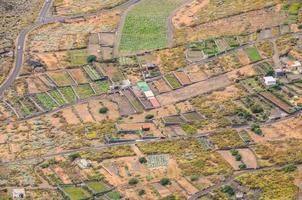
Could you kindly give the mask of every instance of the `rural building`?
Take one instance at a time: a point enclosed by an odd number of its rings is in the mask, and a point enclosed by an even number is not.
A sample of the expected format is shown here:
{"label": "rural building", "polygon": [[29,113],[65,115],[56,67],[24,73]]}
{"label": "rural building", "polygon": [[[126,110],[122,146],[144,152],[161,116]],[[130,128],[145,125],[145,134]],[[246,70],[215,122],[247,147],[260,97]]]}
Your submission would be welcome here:
{"label": "rural building", "polygon": [[264,77],[264,82],[266,86],[271,86],[276,85],[276,79],[275,78],[271,76],[266,76],[268,77]]}
{"label": "rural building", "polygon": [[91,166],[91,162],[85,159],[79,159],[77,162],[78,166],[82,169],[85,169],[90,167]]}
{"label": "rural building", "polygon": [[282,69],[276,69],[275,72],[276,76],[279,77],[284,76],[285,75],[285,71]]}
{"label": "rural building", "polygon": [[25,189],[23,188],[15,188],[17,189],[13,189],[12,194],[13,194],[13,198],[18,199],[25,199]]}

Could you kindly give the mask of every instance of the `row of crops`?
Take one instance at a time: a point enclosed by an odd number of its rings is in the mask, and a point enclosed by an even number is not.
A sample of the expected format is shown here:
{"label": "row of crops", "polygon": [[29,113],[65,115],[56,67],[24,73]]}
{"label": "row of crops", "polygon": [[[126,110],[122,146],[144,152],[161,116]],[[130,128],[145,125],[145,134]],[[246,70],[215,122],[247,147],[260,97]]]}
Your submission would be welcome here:
{"label": "row of crops", "polygon": [[53,110],[60,107],[70,104],[75,103],[76,101],[103,94],[107,93],[109,89],[110,85],[107,80],[103,81],[100,80],[90,83],[73,86],[58,87],[54,89],[47,92],[39,93],[22,97],[20,98],[16,97],[10,101],[12,105],[16,110],[20,118],[26,118],[38,114]]}

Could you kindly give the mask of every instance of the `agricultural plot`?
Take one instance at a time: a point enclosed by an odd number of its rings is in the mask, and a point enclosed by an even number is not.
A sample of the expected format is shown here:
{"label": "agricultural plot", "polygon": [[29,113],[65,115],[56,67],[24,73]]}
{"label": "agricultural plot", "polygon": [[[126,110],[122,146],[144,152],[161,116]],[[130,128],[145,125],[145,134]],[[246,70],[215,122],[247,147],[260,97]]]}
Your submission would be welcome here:
{"label": "agricultural plot", "polygon": [[[90,17],[83,19],[77,19],[69,21],[69,23],[54,23],[45,25],[38,28],[33,31],[29,36],[28,42],[28,46],[30,53],[41,52],[46,52],[67,51],[79,49],[84,49],[87,47],[89,34],[102,31],[111,31],[116,29],[120,16],[116,14],[119,11],[105,13],[96,17]],[[70,56],[76,59],[71,59],[71,62],[75,62],[74,65],[78,65],[84,62],[84,57],[85,51],[80,50],[75,52],[75,58],[72,51]],[[86,58],[85,61],[86,64]]]}
{"label": "agricultural plot", "polygon": [[182,85],[190,85],[192,83],[190,79],[186,73],[182,71],[178,71],[174,72],[175,77],[177,78]]}
{"label": "agricultural plot", "polygon": [[262,59],[258,51],[255,47],[249,47],[251,48],[246,48],[245,50],[249,57],[252,62],[256,62],[261,60]]}
{"label": "agricultural plot", "polygon": [[14,102],[11,102],[16,110],[20,112],[21,116],[26,117],[32,116],[34,114],[39,112],[39,110],[31,100],[27,97],[24,97],[19,99]]}
{"label": "agricultural plot", "polygon": [[104,184],[106,183],[93,181],[91,182],[86,183],[87,187],[93,191],[93,193],[99,193],[107,191],[107,190],[111,188],[107,186],[109,185]]}
{"label": "agricultural plot", "polygon": [[169,159],[169,155],[151,155],[147,156],[147,167],[150,168],[166,167],[168,164]]}
{"label": "agricultural plot", "polygon": [[164,117],[162,118],[164,122],[165,125],[175,125],[184,124],[185,122],[183,118],[179,115],[173,115],[175,116],[170,116]]}
{"label": "agricultural plot", "polygon": [[246,145],[240,137],[237,131],[229,129],[226,130],[214,133],[209,136],[209,140],[214,144],[220,149],[231,148],[235,148],[240,147]]}
{"label": "agricultural plot", "polygon": [[77,97],[72,88],[73,87],[68,86],[70,87],[63,87],[59,88],[60,92],[63,94],[64,100],[65,98],[68,103],[73,103],[77,101]]}
{"label": "agricultural plot", "polygon": [[100,75],[93,66],[89,65],[84,66],[83,68],[90,78],[90,79],[94,81],[98,80],[102,78]]}
{"label": "agricultural plot", "polygon": [[204,118],[200,113],[196,112],[187,112],[189,113],[185,113],[181,114],[184,119],[188,122],[193,122],[202,120]]}
{"label": "agricultural plot", "polygon": [[226,41],[222,38],[218,39],[215,40],[215,41],[218,48],[220,52],[224,52],[225,51],[229,48],[230,48]]}
{"label": "agricultural plot", "polygon": [[70,50],[72,51],[68,51],[68,55],[70,62],[71,66],[81,66],[87,64],[87,60],[88,54],[86,50]]}
{"label": "agricultural plot", "polygon": [[240,85],[248,92],[252,94],[254,93],[258,93],[264,91],[265,89],[263,85],[259,80],[260,79],[256,77],[254,78],[250,78],[240,81]]}
{"label": "agricultural plot", "polygon": [[13,111],[8,108],[8,107],[4,102],[0,102],[0,121],[1,121],[5,120],[11,117],[12,119],[13,117]]}
{"label": "agricultural plot", "polygon": [[87,83],[89,82],[89,78],[88,78],[86,73],[81,69],[83,68],[75,68],[77,69],[72,69],[68,70],[68,71],[72,77],[77,83],[78,84],[82,84]]}
{"label": "agricultural plot", "polygon": [[61,106],[67,103],[64,98],[61,94],[58,89],[56,89],[49,92],[49,94],[55,99],[57,103]]}
{"label": "agricultural plot", "polygon": [[167,0],[163,1],[157,0],[143,0],[133,7],[127,14],[123,28],[119,48],[122,53],[142,51],[151,50],[161,48],[167,46],[167,24],[166,22],[170,13],[184,2],[184,0]]}
{"label": "agricultural plot", "polygon": [[268,62],[262,62],[264,63],[260,63],[256,65],[254,65],[254,66],[257,72],[257,74],[265,76],[270,76],[274,75],[274,70],[270,63]]}
{"label": "agricultural plot", "polygon": [[67,86],[76,84],[74,82],[67,72],[63,71],[59,71],[61,72],[49,72],[48,75],[56,84],[56,85],[61,86]]}
{"label": "agricultural plot", "polygon": [[197,42],[193,43],[189,45],[189,48],[193,51],[202,51],[203,53],[204,54],[208,56],[213,56],[217,54],[218,52],[219,54],[219,49],[215,42],[215,40],[205,40],[207,41]]}
{"label": "agricultural plot", "polygon": [[110,87],[110,86],[109,82],[105,80],[106,81],[96,81],[91,83],[92,88],[93,88],[97,95],[98,94],[103,94],[108,92]]}
{"label": "agricultural plot", "polygon": [[182,87],[182,86],[181,84],[173,74],[166,74],[164,77],[164,78],[171,87],[173,89],[177,89]]}
{"label": "agricultural plot", "polygon": [[162,79],[158,79],[160,80],[156,80],[152,82],[157,90],[158,90],[159,93],[163,93],[171,91],[171,89],[169,85]]}
{"label": "agricultural plot", "polygon": [[47,93],[37,93],[39,94],[35,94],[35,98],[38,103],[39,101],[39,104],[43,106],[46,110],[51,110],[59,106],[57,104]]}
{"label": "agricultural plot", "polygon": [[63,185],[62,190],[71,200],[79,200],[89,198],[91,196],[90,193],[83,188],[82,187],[68,186],[64,186]]}
{"label": "agricultural plot", "polygon": [[232,37],[228,37],[224,38],[224,39],[231,49],[232,48],[236,48],[240,46],[240,42],[238,38],[239,37],[234,36]]}
{"label": "agricultural plot", "polygon": [[160,154],[168,154],[171,156],[175,157],[179,167],[181,169],[184,176],[189,176],[193,175],[198,176],[207,176],[213,174],[222,174],[227,177],[232,171],[231,167],[228,165],[218,153],[212,151],[208,151],[204,150],[197,140],[191,140],[178,140],[159,142],[154,142],[147,144],[139,143],[138,146],[141,151],[145,154],[149,155]]}
{"label": "agricultural plot", "polygon": [[81,99],[89,98],[90,97],[96,94],[94,92],[93,90],[90,85],[91,84],[83,84],[81,85],[75,86],[74,89],[76,93],[79,97]]}
{"label": "agricultural plot", "polygon": [[130,102],[131,104],[138,113],[142,113],[144,110],[144,108],[140,101],[138,100],[132,92],[133,91],[128,90],[124,90],[126,91],[123,91],[123,93]]}
{"label": "agricultural plot", "polygon": [[288,113],[292,113],[293,112],[293,108],[288,104],[272,94],[273,93],[268,92],[259,93],[262,95],[260,96],[262,96],[266,99],[274,104],[280,108],[284,111]]}
{"label": "agricultural plot", "polygon": [[204,137],[200,137],[197,139],[198,141],[205,150],[211,150],[215,148],[215,147],[208,138],[203,136]]}
{"label": "agricultural plot", "polygon": [[109,77],[109,79],[113,81],[114,82],[122,82],[120,81],[125,80],[125,78],[123,74],[119,69],[114,63],[109,63],[107,64],[103,63],[101,64],[97,64],[96,67],[97,70],[103,72],[104,74],[105,75]]}

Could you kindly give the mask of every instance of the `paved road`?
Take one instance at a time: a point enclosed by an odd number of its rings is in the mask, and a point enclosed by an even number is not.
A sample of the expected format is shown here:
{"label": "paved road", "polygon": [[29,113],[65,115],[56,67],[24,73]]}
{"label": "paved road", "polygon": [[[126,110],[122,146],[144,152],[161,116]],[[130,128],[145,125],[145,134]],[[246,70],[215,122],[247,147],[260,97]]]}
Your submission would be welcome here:
{"label": "paved road", "polygon": [[125,9],[134,4],[135,4],[141,0],[130,0],[125,3],[115,7],[111,9],[99,10],[95,12],[89,13],[80,14],[72,16],[47,16],[51,7],[53,0],[45,0],[45,2],[37,19],[32,25],[26,28],[20,32],[17,43],[17,48],[15,58],[15,63],[14,67],[8,76],[8,77],[3,83],[0,87],[0,97],[2,97],[4,93],[4,91],[8,89],[13,83],[16,78],[17,78],[22,67],[25,44],[27,34],[29,33],[40,26],[51,23],[58,22],[63,22],[64,20],[85,17],[90,17],[103,13],[110,12],[113,10],[118,9],[120,10]]}

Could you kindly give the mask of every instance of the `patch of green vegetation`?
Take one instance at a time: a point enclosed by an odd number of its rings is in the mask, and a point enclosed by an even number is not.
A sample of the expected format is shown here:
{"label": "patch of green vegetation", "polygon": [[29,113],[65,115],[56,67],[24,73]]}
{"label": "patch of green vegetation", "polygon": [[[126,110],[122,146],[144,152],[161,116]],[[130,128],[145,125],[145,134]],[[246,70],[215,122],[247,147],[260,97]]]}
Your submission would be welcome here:
{"label": "patch of green vegetation", "polygon": [[109,91],[110,85],[108,81],[97,81],[92,83],[92,87],[93,87],[97,94],[107,93]]}
{"label": "patch of green vegetation", "polygon": [[59,88],[60,92],[62,93],[64,97],[67,101],[69,103],[71,103],[76,102],[77,98],[73,90],[70,86],[66,86],[68,87],[63,87]]}
{"label": "patch of green vegetation", "polygon": [[245,51],[247,52],[248,56],[252,62],[256,62],[262,59],[258,51],[255,47],[249,47],[251,48],[246,48]]}
{"label": "patch of green vegetation", "polygon": [[50,95],[58,102],[60,106],[65,104],[66,103],[62,96],[59,92],[58,90],[52,90],[51,92],[50,90]]}
{"label": "patch of green vegetation", "polygon": [[182,87],[180,86],[182,86],[181,84],[173,74],[167,74],[166,76],[165,74],[165,78],[174,90],[175,89]]}
{"label": "patch of green vegetation", "polygon": [[79,66],[87,64],[87,52],[84,50],[72,50],[68,52],[69,57],[71,65],[74,66]]}
{"label": "patch of green vegetation", "polygon": [[209,138],[209,139],[213,144],[217,145],[219,149],[228,148],[234,148],[242,146],[245,144],[243,140],[240,137],[237,131],[235,130],[229,129],[227,129],[210,135]]}
{"label": "patch of green vegetation", "polygon": [[62,189],[67,193],[71,200],[79,200],[84,199],[90,197],[90,195],[87,191],[80,187],[67,186]]}
{"label": "patch of green vegetation", "polygon": [[98,193],[103,192],[107,190],[108,190],[108,186],[101,182],[93,181],[94,182],[90,182],[86,185],[91,189],[92,189],[94,193]]}
{"label": "patch of green vegetation", "polygon": [[128,13],[126,17],[124,26],[122,32],[121,42],[119,48],[121,52],[135,52],[145,50],[150,50],[160,48],[167,46],[167,19],[170,13],[184,2],[184,0],[167,0],[163,1],[159,0],[143,0],[133,7]]}
{"label": "patch of green vegetation", "polygon": [[289,174],[285,173],[281,171],[273,170],[263,170],[265,171],[261,171],[253,173],[248,173],[241,175],[235,179],[240,183],[240,184],[251,189],[260,189],[261,191],[259,200],[260,199],[271,199],[278,200],[291,199],[295,199],[296,195],[298,191],[298,187],[294,184],[293,180],[294,178]]}
{"label": "patch of green vegetation", "polygon": [[208,151],[204,149],[197,140],[178,140],[159,142],[154,142],[146,144],[138,144],[139,149],[145,154],[169,154],[176,157],[176,160],[179,166],[182,171],[183,175],[188,176],[196,175],[199,176],[204,175],[221,174],[226,176],[231,175],[232,169],[228,163],[217,153],[213,151]]}
{"label": "patch of green vegetation", "polygon": [[182,124],[181,127],[187,134],[191,135],[196,134],[198,130],[197,129],[196,127],[189,124]]}
{"label": "patch of green vegetation", "polygon": [[115,191],[110,191],[112,192],[107,193],[107,196],[112,200],[120,200],[121,198],[121,194],[119,192]]}
{"label": "patch of green vegetation", "polygon": [[57,107],[58,106],[47,93],[38,93],[40,94],[36,94],[36,96],[35,96],[38,101],[47,109],[51,110]]}
{"label": "patch of green vegetation", "polygon": [[79,85],[75,87],[75,90],[79,97],[82,99],[90,97],[94,95],[94,92],[89,84],[81,84],[83,85]]}

